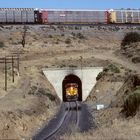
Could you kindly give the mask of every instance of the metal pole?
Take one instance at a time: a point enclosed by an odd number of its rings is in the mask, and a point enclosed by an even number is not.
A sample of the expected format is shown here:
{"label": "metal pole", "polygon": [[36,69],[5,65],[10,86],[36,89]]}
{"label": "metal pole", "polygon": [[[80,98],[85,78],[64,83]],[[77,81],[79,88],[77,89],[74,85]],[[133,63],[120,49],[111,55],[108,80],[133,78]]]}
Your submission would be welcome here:
{"label": "metal pole", "polygon": [[12,81],[14,84],[14,59],[12,55]]}
{"label": "metal pole", "polygon": [[5,56],[5,91],[7,91],[7,61]]}

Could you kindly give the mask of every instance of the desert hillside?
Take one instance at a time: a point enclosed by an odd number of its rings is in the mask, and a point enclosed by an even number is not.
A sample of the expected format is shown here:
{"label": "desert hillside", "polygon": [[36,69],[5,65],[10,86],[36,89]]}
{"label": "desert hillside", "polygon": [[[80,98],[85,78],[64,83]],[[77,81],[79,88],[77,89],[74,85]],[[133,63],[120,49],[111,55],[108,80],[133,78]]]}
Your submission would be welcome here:
{"label": "desert hillside", "polygon": [[[140,94],[140,42],[132,43],[128,45],[124,50],[121,46],[121,43],[126,33],[133,32],[140,33],[139,26],[68,26],[56,25],[58,26],[50,25],[8,25],[4,26],[0,25],[0,58],[10,57],[12,56],[16,57],[19,56],[19,71],[18,73],[17,63],[14,59],[15,82],[13,84],[12,81],[11,63],[7,63],[7,91],[5,91],[5,67],[4,63],[0,63],[0,120],[1,118],[0,127],[0,139],[29,139],[46,123],[54,116],[60,106],[60,101],[54,89],[42,72],[43,68],[83,67],[102,67],[104,68],[103,72],[98,75],[96,84],[89,96],[85,102],[88,106],[98,127],[96,130],[90,130],[89,132],[82,134],[73,132],[70,137],[69,135],[62,136],[62,139],[69,139],[73,140],[84,139],[133,139],[138,140],[140,137],[140,114],[139,107],[135,109],[128,109],[132,105],[129,105],[129,95],[136,91]],[[105,104],[105,109],[98,111],[96,109],[96,104]],[[127,100],[127,107],[125,103]],[[23,40],[25,44],[23,46]]]}

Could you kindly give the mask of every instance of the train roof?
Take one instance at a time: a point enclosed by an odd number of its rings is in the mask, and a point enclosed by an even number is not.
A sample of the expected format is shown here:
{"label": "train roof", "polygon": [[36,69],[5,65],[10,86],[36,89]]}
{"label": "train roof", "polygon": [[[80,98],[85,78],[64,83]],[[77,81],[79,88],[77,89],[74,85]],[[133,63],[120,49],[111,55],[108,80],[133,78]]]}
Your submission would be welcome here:
{"label": "train roof", "polygon": [[111,10],[107,10],[110,11],[140,11],[140,9],[109,9]]}
{"label": "train roof", "polygon": [[40,9],[38,10],[45,11],[108,11],[106,10],[100,10],[86,9]]}
{"label": "train roof", "polygon": [[17,10],[15,11],[22,10],[34,10],[34,8],[0,8],[0,10]]}

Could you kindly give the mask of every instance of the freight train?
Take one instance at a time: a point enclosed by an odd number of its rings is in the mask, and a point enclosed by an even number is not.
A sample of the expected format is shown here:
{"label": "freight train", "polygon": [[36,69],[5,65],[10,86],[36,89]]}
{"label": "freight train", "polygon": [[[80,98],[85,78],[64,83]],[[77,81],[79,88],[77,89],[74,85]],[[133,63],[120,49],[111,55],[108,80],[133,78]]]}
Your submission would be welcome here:
{"label": "freight train", "polygon": [[140,24],[140,10],[133,10],[129,9],[125,10],[124,9],[120,10],[69,10],[47,9],[43,9],[23,8],[0,8],[0,24],[116,24],[114,23],[121,24],[129,23],[134,24]]}

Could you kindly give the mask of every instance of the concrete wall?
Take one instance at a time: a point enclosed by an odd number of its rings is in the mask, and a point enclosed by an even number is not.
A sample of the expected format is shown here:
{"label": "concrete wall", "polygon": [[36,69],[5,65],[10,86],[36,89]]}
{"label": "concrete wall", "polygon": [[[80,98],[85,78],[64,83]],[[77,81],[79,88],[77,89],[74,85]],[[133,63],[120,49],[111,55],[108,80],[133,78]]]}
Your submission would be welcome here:
{"label": "concrete wall", "polygon": [[47,78],[53,86],[56,91],[57,94],[60,99],[63,100],[62,97],[63,97],[62,92],[62,83],[65,77],[66,76],[70,74],[72,74],[76,75],[81,79],[82,83],[82,93],[83,101],[86,100],[86,99],[90,93],[92,89],[96,83],[96,79],[97,75],[104,69],[101,67],[87,67],[85,68],[81,68],[83,69],[77,68],[71,68],[55,69],[43,69],[43,72]]}

